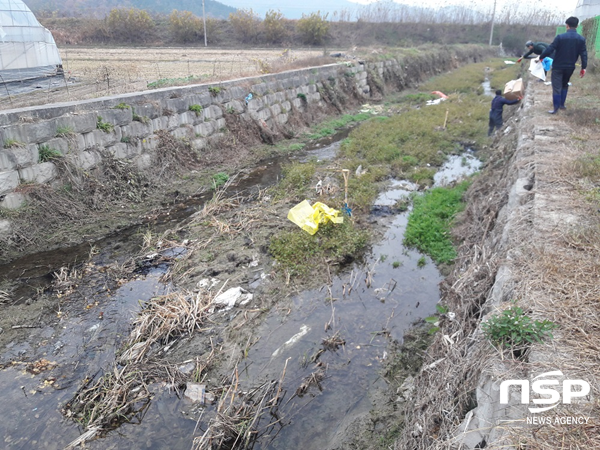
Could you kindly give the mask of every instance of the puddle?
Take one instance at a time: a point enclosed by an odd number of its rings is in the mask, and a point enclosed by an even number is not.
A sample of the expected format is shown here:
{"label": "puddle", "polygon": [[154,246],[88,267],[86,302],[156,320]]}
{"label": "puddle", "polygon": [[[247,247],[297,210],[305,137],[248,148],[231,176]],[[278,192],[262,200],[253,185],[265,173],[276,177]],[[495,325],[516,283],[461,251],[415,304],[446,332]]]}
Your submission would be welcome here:
{"label": "puddle", "polygon": [[482,162],[474,156],[472,151],[467,151],[461,155],[451,155],[441,168],[434,174],[434,187],[443,187],[465,178],[477,172],[481,168]]}
{"label": "puddle", "polygon": [[383,207],[387,206],[390,207],[395,205],[399,200],[406,199],[414,192],[418,191],[418,184],[405,180],[391,180],[391,187],[387,191],[380,193],[374,203],[374,207]]}
{"label": "puddle", "polygon": [[0,372],[0,386],[4,402],[11,405],[10,414],[5,414],[0,422],[0,435],[5,437],[5,448],[12,449],[44,448],[48,450],[63,449],[82,432],[74,422],[64,418],[60,412],[61,406],[71,399],[86,377],[93,377],[111,367],[115,359],[115,352],[121,345],[130,327],[131,322],[138,314],[140,301],[169,292],[169,287],[159,282],[160,276],[165,272],[166,268],[155,268],[146,275],[124,284],[114,292],[97,293],[94,297],[85,297],[85,305],[79,305],[80,312],[71,316],[57,314],[56,323],[46,327],[32,329],[26,344],[7,346],[0,355],[0,363],[7,363],[11,360],[19,360],[26,349],[30,361],[48,361],[49,370],[34,374],[26,370],[27,364],[15,364]]}
{"label": "puddle", "polygon": [[491,85],[490,79],[486,77],[484,82],[482,82],[483,92],[484,90],[484,95],[493,97],[495,96],[495,92],[492,90]]}

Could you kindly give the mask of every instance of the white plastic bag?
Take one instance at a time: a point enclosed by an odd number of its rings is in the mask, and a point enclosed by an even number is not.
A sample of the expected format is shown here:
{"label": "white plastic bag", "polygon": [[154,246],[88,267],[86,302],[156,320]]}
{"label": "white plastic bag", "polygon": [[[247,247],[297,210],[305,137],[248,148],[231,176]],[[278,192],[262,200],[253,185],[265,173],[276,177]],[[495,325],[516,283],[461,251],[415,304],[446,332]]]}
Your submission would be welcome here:
{"label": "white plastic bag", "polygon": [[543,81],[545,81],[546,77],[544,69],[542,65],[543,64],[538,61],[537,63],[535,59],[530,60],[530,65],[529,70],[533,76],[539,78]]}

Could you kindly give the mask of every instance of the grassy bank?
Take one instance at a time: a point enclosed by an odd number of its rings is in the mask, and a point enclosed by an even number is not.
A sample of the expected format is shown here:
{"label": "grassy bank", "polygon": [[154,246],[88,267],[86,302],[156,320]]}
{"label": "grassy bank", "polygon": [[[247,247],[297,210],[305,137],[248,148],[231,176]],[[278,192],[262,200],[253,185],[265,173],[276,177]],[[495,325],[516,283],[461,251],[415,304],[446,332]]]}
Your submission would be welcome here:
{"label": "grassy bank", "polygon": [[[355,259],[368,243],[369,228],[364,219],[370,212],[374,200],[390,178],[410,180],[418,184],[421,190],[433,186],[433,176],[449,155],[461,154],[468,147],[480,150],[480,157],[485,158],[485,150],[490,141],[487,135],[488,118],[491,96],[485,95],[482,83],[488,78],[493,89],[503,86],[506,81],[517,77],[519,66],[505,64],[503,60],[496,59],[469,65],[450,73],[435,77],[422,85],[418,91],[403,92],[389,98],[378,116],[366,114],[348,115],[322,124],[305,134],[305,138],[316,138],[331,135],[342,126],[361,121],[343,142],[336,160],[297,162],[284,168],[282,180],[273,191],[274,198],[291,206],[307,198],[310,202],[321,201],[334,208],[340,209],[345,203],[344,180],[340,172],[345,169],[350,175],[348,181],[348,203],[353,212],[353,218],[346,218],[344,226],[330,226],[312,236],[293,228],[277,232],[271,239],[270,252],[286,275],[306,279],[320,271],[323,261],[342,263]],[[453,217],[462,209],[462,196],[469,184],[462,183],[451,189],[434,189],[424,196],[415,196],[415,207],[410,217],[405,244],[414,247],[427,254],[438,264],[450,264],[456,256],[450,234]],[[433,91],[441,91],[449,98],[438,104],[428,106],[426,101],[439,98]],[[319,184],[331,187],[327,192],[316,192]]]}

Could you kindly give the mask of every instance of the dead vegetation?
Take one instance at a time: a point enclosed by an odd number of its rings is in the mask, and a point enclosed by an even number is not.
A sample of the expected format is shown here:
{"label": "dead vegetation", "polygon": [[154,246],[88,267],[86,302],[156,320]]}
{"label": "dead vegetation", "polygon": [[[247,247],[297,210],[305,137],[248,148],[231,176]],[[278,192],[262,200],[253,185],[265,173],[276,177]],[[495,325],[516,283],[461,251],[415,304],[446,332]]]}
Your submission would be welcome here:
{"label": "dead vegetation", "polygon": [[133,328],[125,346],[126,350],[121,354],[120,359],[122,363],[138,363],[151,356],[151,350],[157,351],[156,346],[167,346],[184,335],[191,335],[194,331],[199,331],[206,320],[212,300],[212,296],[209,292],[201,290],[197,294],[193,294],[177,292],[153,298],[146,302],[133,324]]}
{"label": "dead vegetation", "polygon": [[88,229],[88,233],[99,232],[96,224],[104,219],[106,211],[115,211],[114,218],[118,223],[120,214],[126,223],[131,223],[130,213],[135,206],[144,203],[152,203],[150,197],[157,194],[164,185],[173,182],[169,179],[184,170],[192,170],[200,165],[198,155],[186,144],[176,139],[166,132],[158,132],[160,151],[156,151],[155,162],[150,170],[142,171],[128,161],[118,159],[108,151],[99,151],[102,163],[95,168],[86,170],[78,167],[68,158],[58,158],[53,161],[58,173],[57,182],[51,185],[33,184],[22,184],[18,190],[28,197],[27,205],[17,211],[5,211],[14,224],[10,234],[0,242],[0,250],[8,256],[10,251],[23,251],[33,247],[43,247],[44,242],[59,242],[68,236],[62,236],[72,229]]}
{"label": "dead vegetation", "polygon": [[[277,408],[282,396],[282,386],[285,375],[285,368],[280,379],[267,381],[257,387],[245,392],[241,390],[237,365],[227,384],[223,383],[222,393],[216,407],[215,416],[208,422],[208,426],[201,436],[194,438],[193,450],[216,450],[226,448],[234,450],[240,450],[251,449],[257,438],[261,435],[279,424],[280,420],[277,413]],[[272,421],[265,425],[261,426],[261,419],[267,414],[271,417]]]}

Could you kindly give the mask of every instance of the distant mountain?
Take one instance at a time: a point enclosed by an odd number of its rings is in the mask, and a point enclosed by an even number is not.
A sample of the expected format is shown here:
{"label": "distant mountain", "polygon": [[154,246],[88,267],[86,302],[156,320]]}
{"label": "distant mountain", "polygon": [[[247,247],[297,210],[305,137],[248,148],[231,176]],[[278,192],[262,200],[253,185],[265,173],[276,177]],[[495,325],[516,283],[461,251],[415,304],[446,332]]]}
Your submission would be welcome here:
{"label": "distant mountain", "polygon": [[[74,16],[81,16],[92,15],[98,17],[104,17],[111,9],[121,7],[143,9],[151,12],[168,14],[175,9],[179,11],[189,11],[199,16],[202,16],[202,0],[24,0],[24,2],[35,14],[44,13],[55,13],[59,15]],[[230,13],[235,12],[235,8],[214,0],[205,0],[205,10],[207,15],[213,17],[227,19]]]}
{"label": "distant mountain", "polygon": [[323,14],[329,13],[329,19],[333,19],[333,14],[337,12],[347,11],[354,12],[363,5],[344,0],[304,0],[300,1],[296,0],[256,0],[252,1],[246,0],[221,0],[227,5],[236,8],[251,9],[262,19],[268,10],[279,10],[287,19],[298,19],[302,17],[302,14],[308,14],[319,11]]}

